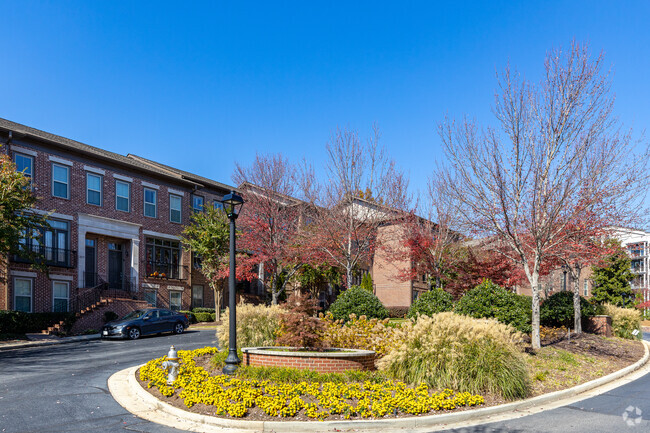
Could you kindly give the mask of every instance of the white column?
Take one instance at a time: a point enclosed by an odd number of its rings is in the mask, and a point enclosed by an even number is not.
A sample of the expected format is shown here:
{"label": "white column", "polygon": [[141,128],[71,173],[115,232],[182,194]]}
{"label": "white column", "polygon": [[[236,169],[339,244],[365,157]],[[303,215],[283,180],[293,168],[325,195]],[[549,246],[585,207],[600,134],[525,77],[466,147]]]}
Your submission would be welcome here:
{"label": "white column", "polygon": [[139,238],[131,238],[131,278],[134,285],[134,291],[139,291],[139,246],[140,242]]}

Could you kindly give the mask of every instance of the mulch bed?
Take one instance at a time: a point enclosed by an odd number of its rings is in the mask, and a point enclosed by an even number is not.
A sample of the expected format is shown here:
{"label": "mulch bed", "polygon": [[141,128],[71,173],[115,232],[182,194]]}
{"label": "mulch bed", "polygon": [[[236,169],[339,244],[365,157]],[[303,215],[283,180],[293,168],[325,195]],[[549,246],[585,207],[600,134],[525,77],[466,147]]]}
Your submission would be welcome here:
{"label": "mulch bed", "polygon": [[[570,341],[565,338],[554,341],[542,341],[543,347],[551,347],[565,350],[575,354],[585,355],[605,362],[599,364],[599,370],[597,375],[586,375],[585,379],[571,386],[615,372],[641,359],[644,353],[643,344],[637,341],[632,341],[617,339],[609,339],[590,334],[582,334],[578,336],[571,336]],[[185,407],[182,399],[177,396],[165,397],[155,388],[147,388],[147,383],[140,380],[138,373],[136,377],[142,387],[158,399],[178,408],[203,415],[216,416],[213,407],[202,404],[197,404],[190,408]],[[499,395],[483,395],[486,403],[480,406],[458,408],[451,411],[445,410],[437,411],[419,415],[400,414],[396,415],[389,415],[379,418],[371,418],[351,417],[352,420],[367,419],[386,419],[430,415],[469,410],[503,404],[508,402]],[[300,413],[293,417],[284,418],[269,416],[260,409],[254,407],[248,409],[248,414],[242,418],[236,418],[225,415],[219,415],[223,418],[257,421],[318,421],[307,417]],[[550,384],[533,383],[531,397],[558,390],[557,386]],[[212,374],[220,374],[218,370],[214,369],[210,361],[210,356],[196,359],[197,365],[202,367]],[[334,415],[325,419],[329,421],[344,419],[343,415]]]}

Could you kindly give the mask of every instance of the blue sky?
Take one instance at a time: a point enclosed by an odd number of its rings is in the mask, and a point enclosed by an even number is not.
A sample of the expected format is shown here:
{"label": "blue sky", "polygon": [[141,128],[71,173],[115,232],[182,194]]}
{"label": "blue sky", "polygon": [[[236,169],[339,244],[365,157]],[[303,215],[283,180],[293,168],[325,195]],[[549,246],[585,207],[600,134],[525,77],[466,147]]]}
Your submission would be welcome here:
{"label": "blue sky", "polygon": [[0,117],[123,154],[133,153],[230,184],[235,161],[249,165],[256,151],[287,154],[294,162],[305,157],[319,167],[325,159],[325,145],[336,126],[358,129],[366,137],[375,121],[381,129],[383,143],[400,166],[410,175],[413,192],[422,191],[435,164],[442,159],[436,126],[447,113],[455,118],[467,114],[484,123],[493,121],[490,110],[496,86],[495,73],[509,62],[528,78],[536,79],[542,71],[544,55],[551,47],[568,47],[572,40],[589,43],[594,52],[604,51],[607,64],[612,66],[617,115],[639,135],[650,123],[650,55],[650,1],[424,2],[284,2],[54,1],[0,1],[3,21],[0,39]]}

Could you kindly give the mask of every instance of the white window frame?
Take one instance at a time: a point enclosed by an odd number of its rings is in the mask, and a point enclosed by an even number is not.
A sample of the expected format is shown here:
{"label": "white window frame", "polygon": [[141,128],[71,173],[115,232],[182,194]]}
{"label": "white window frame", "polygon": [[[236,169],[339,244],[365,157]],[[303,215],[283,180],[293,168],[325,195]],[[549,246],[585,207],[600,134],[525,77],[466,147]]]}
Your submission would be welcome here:
{"label": "white window frame", "polygon": [[[115,209],[118,211],[130,213],[131,205],[131,183],[119,179],[115,179]],[[122,196],[118,196],[118,192],[117,185],[119,184],[123,184],[127,185],[128,189],[128,196],[126,197]],[[126,198],[128,203],[127,208],[128,206],[128,210],[119,209],[118,206],[118,198]]]}
{"label": "white window frame", "polygon": [[[66,199],[70,199],[70,171],[71,173],[70,167],[66,165],[52,162],[51,167],[52,178],[51,191],[53,197]],[[66,196],[62,197],[55,194],[54,183],[63,183],[54,179],[54,167],[59,167],[65,169],[67,173],[67,180],[65,184],[66,186]]]}
{"label": "white window frame", "polygon": [[583,287],[583,296],[585,297],[589,296],[589,280],[584,280]]}
{"label": "white window frame", "polygon": [[[70,308],[70,282],[68,281],[54,280],[52,282],[52,312],[56,312],[55,307],[55,300],[59,299],[65,299],[66,301],[66,308],[65,312],[69,312]],[[67,288],[67,297],[65,298],[61,298],[59,297],[55,298],[54,290],[55,284],[64,284]]]}
{"label": "white window frame", "polygon": [[[96,173],[86,172],[86,204],[102,207],[103,203],[103,176]],[[99,178],[99,190],[95,190],[90,188],[89,183],[89,177],[91,176]],[[89,192],[99,192],[99,204],[89,202]]]}
{"label": "white window frame", "polygon": [[20,280],[29,282],[30,290],[30,304],[29,313],[33,312],[34,289],[34,278],[18,277],[13,277],[13,301],[14,311],[19,311],[16,308],[16,300],[17,296],[16,291],[16,281]]}
{"label": "white window frame", "polygon": [[[170,290],[169,293],[169,309],[173,311],[177,311],[182,310],[182,291],[174,290]],[[174,310],[174,306],[172,304],[172,295],[178,295],[178,297],[180,302],[177,310]]]}
{"label": "white window frame", "polygon": [[13,154],[13,161],[15,165],[16,163],[16,157],[20,156],[21,157],[28,159],[31,161],[31,173],[27,174],[24,173],[26,172],[21,172],[29,179],[30,185],[31,186],[33,186],[34,173],[35,169],[35,160],[34,156],[25,154],[23,153],[14,151]]}
{"label": "white window frame", "polygon": [[[158,192],[155,188],[144,187],[143,190],[143,215],[146,217],[153,218],[157,218],[157,210]],[[153,203],[149,202],[146,201],[146,192],[149,191],[153,192],[154,196],[154,201]],[[154,216],[147,215],[146,211],[147,207],[147,205],[153,205],[154,209]]]}
{"label": "white window frame", "polygon": [[[177,223],[181,224],[182,222],[182,196],[176,194],[170,193],[169,196],[169,218],[170,222],[175,223]],[[179,204],[178,209],[172,208],[172,197],[176,198],[179,200]],[[174,211],[178,211],[179,216],[179,220],[177,221],[172,218],[172,212]]]}

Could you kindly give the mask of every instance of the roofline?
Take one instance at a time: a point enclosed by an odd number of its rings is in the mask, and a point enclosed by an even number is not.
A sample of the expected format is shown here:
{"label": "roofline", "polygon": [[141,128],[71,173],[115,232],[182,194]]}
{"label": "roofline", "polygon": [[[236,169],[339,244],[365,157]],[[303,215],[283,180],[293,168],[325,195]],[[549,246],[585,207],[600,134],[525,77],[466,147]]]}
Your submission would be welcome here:
{"label": "roofline", "polygon": [[[14,122],[0,117],[0,130],[19,135],[13,138],[21,138],[25,137],[83,155],[88,155],[94,158],[113,163],[156,176],[171,179],[189,184],[215,187],[228,190],[234,190],[235,188],[206,178],[202,181],[202,177],[191,173],[181,174],[180,170],[169,167],[138,157],[138,159],[123,155],[93,146],[74,140]],[[162,165],[157,170],[153,169],[156,165]]]}

